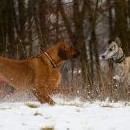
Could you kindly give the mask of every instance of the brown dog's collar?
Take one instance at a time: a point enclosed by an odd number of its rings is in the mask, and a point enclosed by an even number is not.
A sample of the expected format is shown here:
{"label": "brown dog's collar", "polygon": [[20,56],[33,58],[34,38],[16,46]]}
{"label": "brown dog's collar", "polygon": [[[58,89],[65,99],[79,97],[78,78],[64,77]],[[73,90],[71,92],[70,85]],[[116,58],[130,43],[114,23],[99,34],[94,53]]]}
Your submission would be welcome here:
{"label": "brown dog's collar", "polygon": [[53,67],[54,68],[58,67],[57,66],[55,62],[50,55],[46,52],[44,52],[45,56],[48,58],[51,63]]}

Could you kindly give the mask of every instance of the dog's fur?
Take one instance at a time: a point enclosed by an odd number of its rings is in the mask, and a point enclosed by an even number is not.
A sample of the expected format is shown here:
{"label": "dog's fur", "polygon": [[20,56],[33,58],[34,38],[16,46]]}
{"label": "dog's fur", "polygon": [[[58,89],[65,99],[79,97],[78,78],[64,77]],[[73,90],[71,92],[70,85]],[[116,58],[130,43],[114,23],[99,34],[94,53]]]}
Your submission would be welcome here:
{"label": "dog's fur", "polygon": [[[46,50],[46,52],[48,55],[45,54],[45,52],[36,57],[23,60],[16,60],[3,57],[0,57],[0,72],[3,77],[4,77],[5,81],[15,88],[15,89],[17,93],[21,92],[20,93],[27,91],[32,91],[38,100],[42,103],[48,103],[52,105],[56,103],[51,99],[50,95],[58,91],[62,91],[62,88],[59,87],[60,81],[61,79],[61,75],[59,70],[61,66],[62,66],[65,60],[76,58],[79,54],[79,52],[75,49],[69,45],[62,42],[61,42]],[[52,63],[52,61],[50,61],[53,60],[54,63]],[[51,59],[52,60],[48,59],[51,58]]]}
{"label": "dog's fur", "polygon": [[116,39],[109,43],[109,44],[106,51],[102,56],[103,59],[111,59],[113,61],[115,70],[115,74],[114,79],[115,79],[120,82],[123,83],[127,83],[127,85],[130,84],[130,57],[125,57],[124,53],[121,47],[121,42],[119,38],[117,37]]}

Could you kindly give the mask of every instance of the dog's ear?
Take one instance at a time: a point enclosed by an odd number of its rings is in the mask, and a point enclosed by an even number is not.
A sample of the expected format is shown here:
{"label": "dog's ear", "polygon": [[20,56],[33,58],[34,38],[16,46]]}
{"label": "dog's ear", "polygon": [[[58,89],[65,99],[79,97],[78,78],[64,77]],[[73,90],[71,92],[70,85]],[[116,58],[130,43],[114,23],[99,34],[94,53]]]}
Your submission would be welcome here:
{"label": "dog's ear", "polygon": [[68,59],[67,58],[66,53],[66,47],[65,43],[61,43],[63,42],[59,43],[59,52],[58,52],[60,57],[64,60]]}
{"label": "dog's ear", "polygon": [[117,37],[116,36],[115,41],[119,47],[122,47],[121,41],[119,37]]}
{"label": "dog's ear", "polygon": [[67,45],[63,42],[59,42],[58,45],[60,49],[66,50],[67,46],[66,48]]}
{"label": "dog's ear", "polygon": [[111,39],[107,41],[108,46],[109,45],[113,42],[112,41]]}

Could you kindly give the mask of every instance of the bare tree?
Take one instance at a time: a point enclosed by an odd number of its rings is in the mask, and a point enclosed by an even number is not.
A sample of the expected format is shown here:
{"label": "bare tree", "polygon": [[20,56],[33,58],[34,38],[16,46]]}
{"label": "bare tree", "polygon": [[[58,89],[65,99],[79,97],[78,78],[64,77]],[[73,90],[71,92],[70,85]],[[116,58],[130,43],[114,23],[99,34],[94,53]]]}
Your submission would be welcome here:
{"label": "bare tree", "polygon": [[115,20],[115,35],[118,35],[122,41],[123,45],[123,49],[126,55],[130,55],[129,52],[130,46],[128,42],[128,29],[127,14],[127,5],[126,1],[122,0],[117,0],[119,1],[115,1],[115,17],[116,15]]}

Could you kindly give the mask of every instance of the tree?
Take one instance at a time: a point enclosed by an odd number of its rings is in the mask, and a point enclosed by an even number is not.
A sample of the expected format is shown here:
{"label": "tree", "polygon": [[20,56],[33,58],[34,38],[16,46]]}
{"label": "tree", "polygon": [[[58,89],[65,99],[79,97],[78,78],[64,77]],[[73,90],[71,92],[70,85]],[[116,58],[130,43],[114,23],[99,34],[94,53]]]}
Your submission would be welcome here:
{"label": "tree", "polygon": [[127,13],[127,5],[126,1],[122,0],[117,0],[119,1],[115,1],[115,35],[118,35],[120,38],[123,44],[123,49],[126,55],[126,56],[130,55],[130,51],[129,53],[130,48],[130,44],[128,42],[128,35],[129,37],[128,32],[128,27],[127,16],[128,18]]}

